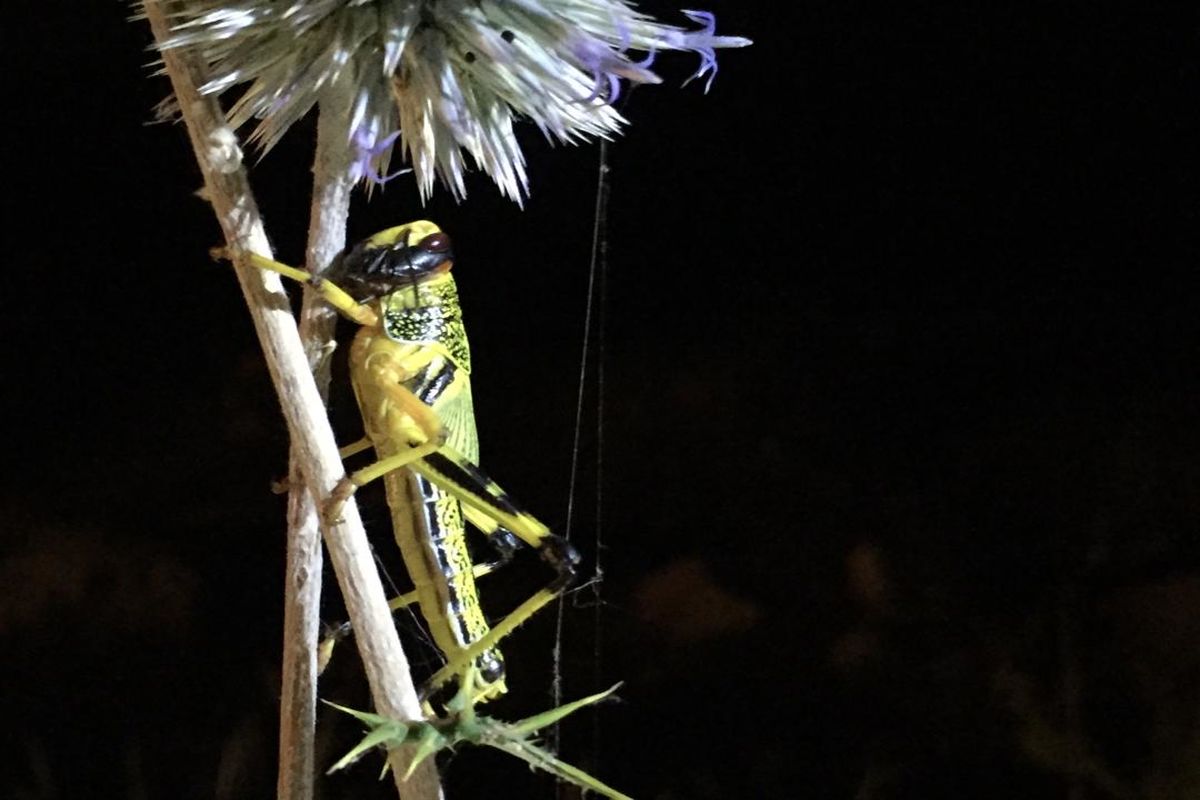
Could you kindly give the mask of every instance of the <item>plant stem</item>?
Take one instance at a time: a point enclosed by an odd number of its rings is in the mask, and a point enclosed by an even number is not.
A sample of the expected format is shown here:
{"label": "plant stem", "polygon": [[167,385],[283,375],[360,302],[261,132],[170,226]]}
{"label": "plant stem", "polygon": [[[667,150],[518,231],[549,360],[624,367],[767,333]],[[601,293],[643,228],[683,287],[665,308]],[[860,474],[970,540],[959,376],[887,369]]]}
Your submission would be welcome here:
{"label": "plant stem", "polygon": [[[162,54],[204,180],[206,193],[220,224],[263,349],[307,486],[319,501],[325,498],[345,473],[279,277],[243,265],[245,255],[252,251],[268,257],[272,253],[243,167],[237,141],[214,97],[202,97],[197,88],[204,81],[204,68],[182,50],[168,50]],[[344,597],[378,713],[398,719],[421,719],[421,710],[356,506],[347,502],[341,522],[320,526]],[[435,770],[427,760],[407,782],[401,778],[407,772],[410,753],[403,747],[388,752],[400,796],[406,800],[431,800],[441,796]],[[158,42],[164,42],[171,32],[160,0],[145,0],[144,9]]]}
{"label": "plant stem", "polygon": [[[284,625],[280,711],[279,767],[277,786],[278,800],[311,800],[316,767],[314,754],[322,561],[318,510],[303,481],[299,452],[293,446],[289,459],[289,483],[287,565],[285,578]],[[346,103],[343,94],[328,93],[321,99],[317,142],[313,168],[314,179],[306,267],[315,274],[322,272],[345,244],[352,181],[349,176],[350,152],[345,134]],[[315,291],[305,288],[298,333],[319,393],[327,402],[330,379],[329,360],[337,314]]]}

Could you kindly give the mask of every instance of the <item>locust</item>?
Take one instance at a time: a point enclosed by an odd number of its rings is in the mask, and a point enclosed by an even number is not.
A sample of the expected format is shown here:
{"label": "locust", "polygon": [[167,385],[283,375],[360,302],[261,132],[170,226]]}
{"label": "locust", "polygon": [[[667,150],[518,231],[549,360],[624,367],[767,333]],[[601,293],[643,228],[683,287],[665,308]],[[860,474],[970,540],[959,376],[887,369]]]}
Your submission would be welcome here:
{"label": "locust", "polygon": [[[309,284],[346,317],[360,325],[349,352],[351,380],[367,436],[340,451],[344,458],[373,446],[377,460],[348,474],[336,487],[321,513],[336,520],[345,501],[358,487],[382,478],[392,519],[394,535],[415,591],[393,602],[393,608],[414,599],[447,663],[426,682],[421,693],[426,697],[456,678],[460,691],[479,703],[506,692],[504,661],[497,642],[564,592],[574,579],[579,556],[570,544],[525,510],[480,469],[478,436],[473,412],[470,353],[454,278],[452,240],[432,222],[417,221],[384,230],[342,252],[321,277],[255,254],[248,255],[251,265]],[[553,579],[492,627],[481,609],[475,578],[507,560],[521,544],[531,547],[555,570]],[[467,523],[482,532],[500,555],[497,563],[474,565],[465,542]]]}

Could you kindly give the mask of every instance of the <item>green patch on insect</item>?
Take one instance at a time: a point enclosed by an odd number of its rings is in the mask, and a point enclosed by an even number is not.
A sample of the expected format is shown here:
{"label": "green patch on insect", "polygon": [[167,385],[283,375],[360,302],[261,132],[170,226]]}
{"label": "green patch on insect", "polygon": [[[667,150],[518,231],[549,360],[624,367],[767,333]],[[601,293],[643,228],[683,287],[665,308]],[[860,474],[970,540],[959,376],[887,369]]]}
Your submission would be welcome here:
{"label": "green patch on insect", "polygon": [[[603,692],[582,698],[514,723],[475,714],[475,703],[469,691],[474,682],[468,678],[453,698],[448,702],[446,715],[432,720],[404,722],[367,712],[355,710],[325,701],[329,705],[354,717],[368,726],[367,734],[354,748],[330,768],[329,773],[344,769],[374,748],[386,749],[407,745],[415,749],[406,780],[421,762],[438,752],[464,744],[484,745],[502,750],[526,762],[531,766],[584,789],[615,800],[632,800],[627,796],[585,772],[557,758],[553,753],[536,743],[535,738],[538,731],[554,724],[577,710],[604,701],[619,688],[619,684]],[[386,760],[381,778],[388,769]]]}

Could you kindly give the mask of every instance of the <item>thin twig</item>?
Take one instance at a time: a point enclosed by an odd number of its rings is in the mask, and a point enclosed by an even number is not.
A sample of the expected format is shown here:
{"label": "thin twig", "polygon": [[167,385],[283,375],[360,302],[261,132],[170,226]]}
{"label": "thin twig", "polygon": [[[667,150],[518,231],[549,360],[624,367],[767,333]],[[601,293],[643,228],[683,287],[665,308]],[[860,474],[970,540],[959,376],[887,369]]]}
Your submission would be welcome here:
{"label": "thin twig", "polygon": [[[213,207],[236,265],[235,271],[252,316],[308,488],[319,498],[326,498],[343,474],[337,447],[278,277],[241,265],[247,253],[272,254],[242,165],[237,141],[215,99],[199,95],[196,87],[203,83],[203,69],[179,49],[162,53],[205,183],[206,195]],[[378,712],[399,719],[421,719],[421,710],[356,506],[347,502],[341,522],[321,527],[344,598]],[[388,754],[401,798],[427,800],[441,796],[435,770],[426,760],[407,782],[402,779],[408,768],[409,752],[401,747]],[[170,32],[160,0],[145,0],[144,8],[157,40],[162,43]]]}
{"label": "thin twig", "polygon": [[[314,752],[316,714],[317,650],[320,633],[320,601],[322,561],[318,509],[305,486],[298,451],[293,447],[289,459],[288,539],[284,607],[284,630],[280,713],[279,769],[276,789],[278,800],[311,800],[316,767]],[[347,107],[343,94],[327,93],[320,103],[317,143],[313,169],[314,179],[306,262],[309,271],[320,273],[345,244],[352,181],[349,176],[350,151],[344,132]],[[337,314],[315,291],[305,288],[298,333],[321,398],[328,400],[330,354]]]}
{"label": "thin twig", "polygon": [[[318,518],[307,488],[301,485],[289,495],[287,553],[284,607],[280,710],[280,730],[277,793],[278,800],[312,800],[316,768],[314,754],[316,711],[317,647],[320,629],[319,611],[322,559]],[[289,471],[289,481],[303,481],[297,458],[292,456],[297,468]]]}

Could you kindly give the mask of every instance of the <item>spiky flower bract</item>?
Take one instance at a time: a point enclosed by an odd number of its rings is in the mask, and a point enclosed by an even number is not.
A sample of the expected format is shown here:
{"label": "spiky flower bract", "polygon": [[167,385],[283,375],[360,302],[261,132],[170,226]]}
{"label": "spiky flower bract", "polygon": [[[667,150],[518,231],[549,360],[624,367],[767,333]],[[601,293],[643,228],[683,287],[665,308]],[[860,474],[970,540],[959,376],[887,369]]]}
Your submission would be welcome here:
{"label": "spiky flower bract", "polygon": [[525,761],[532,768],[546,772],[565,782],[614,800],[632,800],[627,796],[560,758],[538,744],[534,738],[538,731],[551,726],[580,709],[600,703],[611,697],[619,686],[568,703],[514,723],[506,723],[476,714],[472,694],[474,679],[468,675],[463,681],[460,690],[447,706],[448,715],[430,720],[409,722],[393,720],[377,714],[355,710],[325,701],[329,705],[356,718],[368,726],[367,734],[354,748],[329,769],[329,773],[343,769],[377,747],[389,748],[404,745],[413,746],[412,768],[430,756],[463,743],[491,746]]}
{"label": "spiky flower bract", "polygon": [[195,47],[209,65],[211,78],[202,91],[217,94],[239,84],[250,84],[229,111],[234,126],[258,119],[252,138],[268,149],[329,90],[345,91],[352,99],[346,135],[356,154],[352,176],[377,183],[385,181],[396,141],[411,164],[423,198],[431,195],[436,175],[460,198],[465,195],[465,154],[495,181],[503,193],[519,202],[528,191],[524,157],[513,133],[513,120],[522,116],[533,122],[549,140],[569,143],[616,134],[625,120],[612,107],[621,79],[634,83],[660,83],[650,66],[658,51],[691,50],[702,58],[693,78],[708,76],[707,88],[716,72],[715,48],[748,46],[749,39],[716,35],[713,15],[699,11],[681,12],[701,29],[689,30],[657,22],[622,0],[179,0],[175,6],[173,37],[164,47]]}

